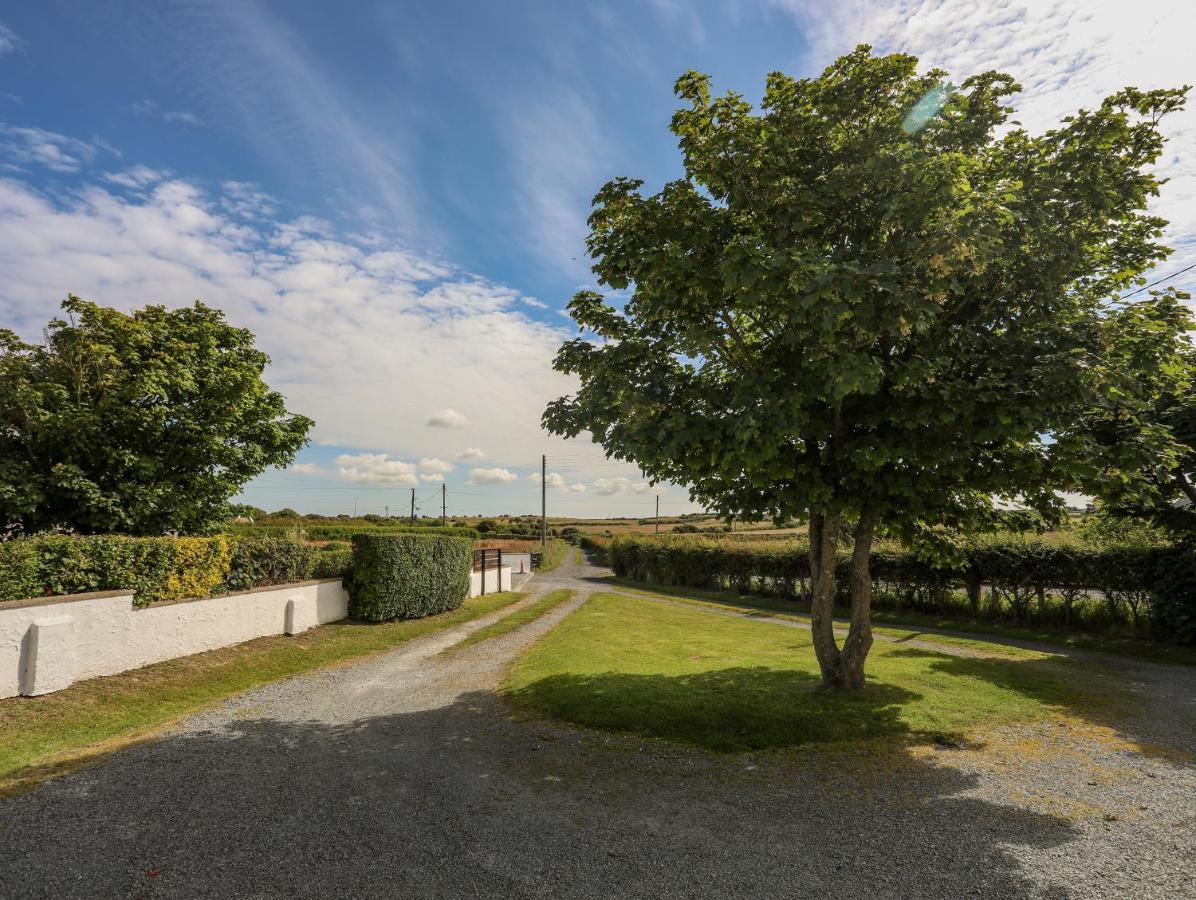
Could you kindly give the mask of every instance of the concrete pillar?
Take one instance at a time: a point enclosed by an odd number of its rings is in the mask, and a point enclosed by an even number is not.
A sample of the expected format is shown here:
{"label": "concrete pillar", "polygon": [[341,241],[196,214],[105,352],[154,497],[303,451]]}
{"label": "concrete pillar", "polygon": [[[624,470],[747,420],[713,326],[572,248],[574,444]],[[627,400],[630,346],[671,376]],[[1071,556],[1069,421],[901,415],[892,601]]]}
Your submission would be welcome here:
{"label": "concrete pillar", "polygon": [[36,696],[68,687],[75,680],[76,668],[76,644],[74,620],[67,615],[35,620],[29,627],[24,642],[20,693],[25,696]]}

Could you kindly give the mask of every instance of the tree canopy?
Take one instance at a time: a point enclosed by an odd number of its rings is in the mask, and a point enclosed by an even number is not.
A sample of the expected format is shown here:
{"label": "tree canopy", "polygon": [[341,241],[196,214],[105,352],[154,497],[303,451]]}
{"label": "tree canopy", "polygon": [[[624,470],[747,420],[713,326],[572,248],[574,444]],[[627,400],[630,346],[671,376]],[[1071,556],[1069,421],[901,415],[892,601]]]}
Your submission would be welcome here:
{"label": "tree canopy", "polygon": [[[588,245],[599,284],[615,291],[622,308],[592,290],[576,294],[569,310],[586,335],[562,345],[555,368],[580,377],[579,391],[550,404],[543,419],[552,432],[573,436],[588,430],[612,457],[633,461],[651,478],[688,485],[694,500],[727,516],[809,519],[816,573],[815,639],[828,681],[846,681],[824,604],[834,601],[834,550],[842,517],[856,523],[857,564],[876,528],[911,536],[942,524],[973,524],[992,515],[995,497],[1016,501],[1049,513],[1061,505],[1056,491],[1092,477],[1104,461],[1075,427],[1078,411],[1091,406],[1106,382],[1098,376],[1106,302],[1169,252],[1158,242],[1165,223],[1146,209],[1161,184],[1149,168],[1164,147],[1157,121],[1183,103],[1184,90],[1122,91],[1037,136],[1011,123],[1009,99],[1021,89],[1009,75],[986,71],[952,87],[939,69],[918,74],[916,58],[900,54],[877,57],[863,45],[812,79],[770,74],[760,111],[734,92],[712,99],[708,77],[691,71],[677,80],[676,93],[686,105],[672,117],[686,175],[645,197],[640,181],[617,177],[595,196]],[[859,576],[848,647],[861,664],[870,642],[865,577]]]}
{"label": "tree canopy", "polygon": [[200,303],[177,309],[151,305],[128,314],[71,296],[61,304],[66,316],[49,322],[43,345],[26,344],[10,331],[0,329],[0,525],[28,532],[60,527],[86,533],[115,532],[139,534],[196,533],[213,528],[227,512],[227,502],[244,484],[270,466],[286,465],[305,443],[312,420],[287,412],[282,395],[269,389],[261,376],[270,359],[255,347],[252,333],[228,324],[223,313]]}

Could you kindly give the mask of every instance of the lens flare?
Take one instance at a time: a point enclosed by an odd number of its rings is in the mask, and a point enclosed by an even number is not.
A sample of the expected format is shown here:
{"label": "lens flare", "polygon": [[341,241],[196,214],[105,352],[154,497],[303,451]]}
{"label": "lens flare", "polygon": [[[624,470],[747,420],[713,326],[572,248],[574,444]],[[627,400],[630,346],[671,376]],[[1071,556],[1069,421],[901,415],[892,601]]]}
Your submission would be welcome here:
{"label": "lens flare", "polygon": [[902,124],[903,130],[908,134],[913,135],[925,128],[931,118],[937,114],[945,104],[954,86],[948,83],[942,83],[933,88],[924,95],[907,114]]}

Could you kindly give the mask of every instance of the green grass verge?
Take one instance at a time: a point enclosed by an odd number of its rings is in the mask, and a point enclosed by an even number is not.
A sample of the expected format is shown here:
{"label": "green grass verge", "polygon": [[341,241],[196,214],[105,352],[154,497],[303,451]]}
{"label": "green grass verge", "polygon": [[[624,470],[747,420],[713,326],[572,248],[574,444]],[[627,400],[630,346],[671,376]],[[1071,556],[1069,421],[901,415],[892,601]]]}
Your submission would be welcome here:
{"label": "green grass verge", "polygon": [[515,709],[591,727],[649,735],[722,751],[790,747],[806,744],[887,739],[921,742],[958,740],[977,729],[1008,722],[1038,720],[1053,712],[1107,709],[1116,693],[1097,669],[1041,653],[1015,658],[962,658],[899,644],[875,644],[868,661],[869,685],[860,692],[834,692],[822,687],[808,631],[743,619],[716,617],[694,610],[605,593],[597,595],[540,641],[511,668],[504,688]]}
{"label": "green grass verge", "polygon": [[192,713],[256,686],[381,651],[413,639],[494,612],[522,598],[520,594],[505,592],[471,598],[456,610],[421,619],[372,624],[345,621],[323,625],[296,636],[272,636],[221,649],[163,662],[122,674],[80,682],[54,694],[32,698],[19,697],[0,701],[0,795],[21,789],[148,734],[179,716]]}
{"label": "green grass verge", "polygon": [[498,621],[479,629],[445,651],[451,652],[494,638],[504,635],[536,619],[567,600],[573,595],[573,590],[563,589],[549,593],[528,606],[509,614]]}
{"label": "green grass verge", "polygon": [[567,542],[557,539],[552,539],[546,543],[540,557],[540,564],[535,570],[539,572],[549,572],[555,570],[563,560],[570,546]]}
{"label": "green grass verge", "polygon": [[[1163,664],[1196,665],[1196,648],[1109,635],[1095,635],[1045,628],[938,616],[911,611],[874,610],[872,616],[876,632],[899,637],[922,637],[929,641],[952,644],[998,646],[984,639],[993,637],[1038,643],[1048,646],[1100,651]],[[796,601],[781,598],[656,585],[613,576],[607,580],[622,591],[646,594],[746,611],[766,612],[780,617],[809,622],[809,615],[798,610]],[[837,623],[846,627],[849,620],[836,618]],[[942,635],[924,629],[947,632]]]}

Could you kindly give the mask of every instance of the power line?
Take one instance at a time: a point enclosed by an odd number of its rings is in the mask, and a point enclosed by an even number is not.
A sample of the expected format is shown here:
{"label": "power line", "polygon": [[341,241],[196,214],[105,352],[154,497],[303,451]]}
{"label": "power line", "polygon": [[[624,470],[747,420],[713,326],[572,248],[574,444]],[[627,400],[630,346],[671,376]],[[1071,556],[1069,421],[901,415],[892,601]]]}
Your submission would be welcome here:
{"label": "power line", "polygon": [[1196,268],[1196,262],[1184,268],[1143,286],[1129,293],[1122,295],[1118,300],[1124,300],[1150,288],[1163,283]]}

